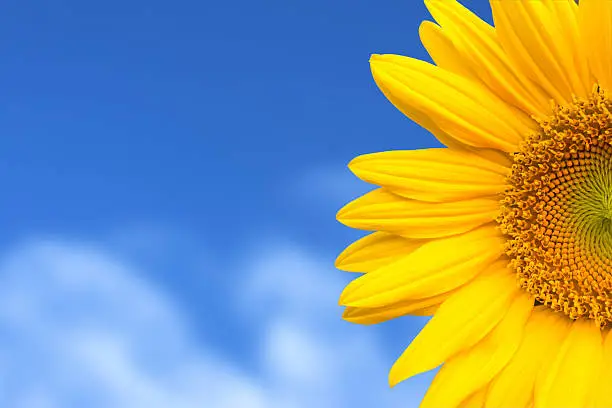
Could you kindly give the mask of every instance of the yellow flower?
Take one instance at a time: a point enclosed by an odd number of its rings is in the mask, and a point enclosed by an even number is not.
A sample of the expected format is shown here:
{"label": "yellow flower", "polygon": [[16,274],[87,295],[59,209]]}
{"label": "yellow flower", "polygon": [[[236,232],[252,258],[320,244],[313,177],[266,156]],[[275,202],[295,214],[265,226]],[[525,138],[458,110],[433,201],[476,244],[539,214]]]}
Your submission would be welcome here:
{"label": "yellow flower", "polygon": [[436,65],[397,55],[374,55],[371,59],[372,74],[381,91],[400,111],[435,135],[447,148],[367,154],[354,159],[348,167],[360,178],[381,187],[350,203],[338,212],[338,220],[351,227],[375,232],[349,246],[337,259],[338,269],[365,273],[347,286],[340,298],[346,320],[368,325],[407,315],[434,315],[392,367],[389,378],[392,386],[414,375],[442,365],[422,403],[422,407],[612,407],[612,95],[612,0],[490,0],[495,27],[488,25],[454,0],[426,0],[426,4],[437,23],[423,22],[419,36]]}

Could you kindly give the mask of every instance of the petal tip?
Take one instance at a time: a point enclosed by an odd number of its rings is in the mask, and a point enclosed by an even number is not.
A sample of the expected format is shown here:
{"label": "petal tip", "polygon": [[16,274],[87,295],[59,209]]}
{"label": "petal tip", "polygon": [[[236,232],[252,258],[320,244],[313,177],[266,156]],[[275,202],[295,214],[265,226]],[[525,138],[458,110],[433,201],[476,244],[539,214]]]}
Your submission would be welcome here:
{"label": "petal tip", "polygon": [[388,376],[388,383],[390,388],[394,388],[396,386],[405,379],[401,377],[398,373],[397,365],[397,361],[390,370]]}
{"label": "petal tip", "polygon": [[350,161],[347,165],[347,168],[352,172],[350,173],[356,174],[356,170],[359,166],[360,162],[360,160],[356,160],[359,158],[354,158],[354,159]]}
{"label": "petal tip", "polygon": [[371,54],[369,60],[370,63],[377,61],[379,61],[383,55],[381,54]]}
{"label": "petal tip", "polygon": [[349,252],[350,246],[338,255],[334,262],[334,266],[338,269],[344,271],[353,272],[357,272],[357,271],[350,267],[350,262],[347,261],[351,253]]}
{"label": "petal tip", "polygon": [[342,266],[345,259],[344,252],[337,256],[337,257],[334,262],[335,269],[336,268],[341,270],[343,269]]}
{"label": "petal tip", "polygon": [[350,306],[351,300],[352,295],[354,291],[353,284],[356,281],[353,281],[347,285],[344,289],[340,295],[338,302],[339,306]]}
{"label": "petal tip", "polygon": [[342,224],[345,224],[346,218],[346,216],[349,211],[349,205],[351,204],[348,204],[344,206],[336,213],[336,220]]}
{"label": "petal tip", "polygon": [[344,289],[340,296],[339,301],[339,305],[349,307],[373,307],[377,304],[372,305],[369,297],[361,291],[362,283],[362,279],[368,275],[364,275],[350,282]]}

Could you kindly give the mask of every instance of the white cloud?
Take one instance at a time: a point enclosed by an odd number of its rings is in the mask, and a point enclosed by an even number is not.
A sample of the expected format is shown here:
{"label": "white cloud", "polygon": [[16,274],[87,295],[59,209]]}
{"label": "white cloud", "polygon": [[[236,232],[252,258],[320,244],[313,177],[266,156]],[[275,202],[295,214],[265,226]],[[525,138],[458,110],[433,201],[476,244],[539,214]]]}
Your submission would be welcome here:
{"label": "white cloud", "polygon": [[340,406],[371,407],[417,406],[431,377],[427,374],[404,386],[390,390],[387,384],[387,375],[394,353],[384,354],[379,339],[375,337],[373,328],[351,325],[340,320],[341,308],[337,306],[337,299],[348,278],[332,267],[331,261],[318,258],[301,250],[298,246],[285,243],[281,245],[267,244],[267,248],[257,251],[256,261],[252,263],[250,278],[244,288],[246,294],[241,297],[245,309],[254,316],[268,320],[267,353],[262,354],[263,365],[274,371],[272,381],[281,381],[279,388],[292,390],[292,395],[303,404],[295,407],[336,407]]}
{"label": "white cloud", "polygon": [[180,314],[169,299],[134,270],[101,250],[78,245],[46,242],[30,244],[12,253],[0,266],[0,329],[4,334],[0,339],[0,366],[8,379],[0,390],[0,405],[14,407],[134,407],[234,407],[235,399],[250,395],[252,407],[264,406],[260,401],[258,385],[229,365],[215,358],[210,351],[199,348],[190,337]]}
{"label": "white cloud", "polygon": [[286,382],[310,387],[320,385],[321,381],[327,378],[330,371],[327,363],[333,361],[333,356],[328,355],[325,350],[318,346],[318,341],[310,335],[310,333],[294,323],[277,320],[268,328],[263,355],[270,373]]}
{"label": "white cloud", "polygon": [[391,360],[382,352],[379,341],[368,331],[341,322],[336,302],[339,291],[344,283],[339,272],[295,246],[269,246],[254,252],[244,263],[242,275],[230,274],[236,281],[236,293],[222,294],[236,304],[236,309],[217,310],[229,319],[247,319],[257,322],[253,337],[242,339],[256,345],[258,369],[249,371],[232,363],[217,350],[198,341],[191,331],[190,324],[173,300],[136,268],[100,247],[60,241],[40,241],[29,243],[7,253],[0,262],[0,406],[19,408],[75,407],[152,408],[297,408],[418,406],[424,379],[402,389],[388,390],[386,375]]}

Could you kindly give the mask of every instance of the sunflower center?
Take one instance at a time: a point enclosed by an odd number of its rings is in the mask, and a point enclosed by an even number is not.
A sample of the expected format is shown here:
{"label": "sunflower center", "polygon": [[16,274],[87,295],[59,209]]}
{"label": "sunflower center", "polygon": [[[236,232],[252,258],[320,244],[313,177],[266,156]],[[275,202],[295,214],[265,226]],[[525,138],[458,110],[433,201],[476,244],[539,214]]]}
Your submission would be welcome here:
{"label": "sunflower center", "polygon": [[540,122],[540,129],[526,139],[515,154],[508,187],[502,201],[502,212],[498,219],[502,232],[508,236],[506,251],[517,274],[520,286],[535,296],[537,301],[565,314],[572,318],[586,317],[596,320],[601,327],[612,325],[612,100],[597,89],[588,100],[575,100],[571,105],[556,107],[552,116]]}

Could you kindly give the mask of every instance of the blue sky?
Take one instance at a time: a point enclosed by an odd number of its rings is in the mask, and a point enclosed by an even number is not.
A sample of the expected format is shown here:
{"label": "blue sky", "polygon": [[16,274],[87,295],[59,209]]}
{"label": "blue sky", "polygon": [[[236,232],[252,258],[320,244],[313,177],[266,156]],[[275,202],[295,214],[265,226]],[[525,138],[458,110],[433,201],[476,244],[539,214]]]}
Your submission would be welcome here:
{"label": "blue sky", "polygon": [[[0,371],[7,373],[0,389],[0,405],[19,408],[74,407],[268,407],[417,406],[431,373],[389,390],[386,384],[386,372],[425,320],[408,317],[376,327],[361,327],[342,322],[336,300],[344,284],[354,276],[333,269],[334,255],[361,234],[338,225],[333,218],[339,207],[370,188],[352,177],[345,166],[352,157],[369,152],[439,146],[435,140],[392,107],[377,90],[368,70],[370,53],[395,53],[428,59],[418,39],[418,24],[429,17],[421,1],[297,1],[232,2],[110,0],[105,2],[14,0],[0,4],[0,189],[0,289]],[[475,0],[467,4],[489,20],[488,3]]]}

